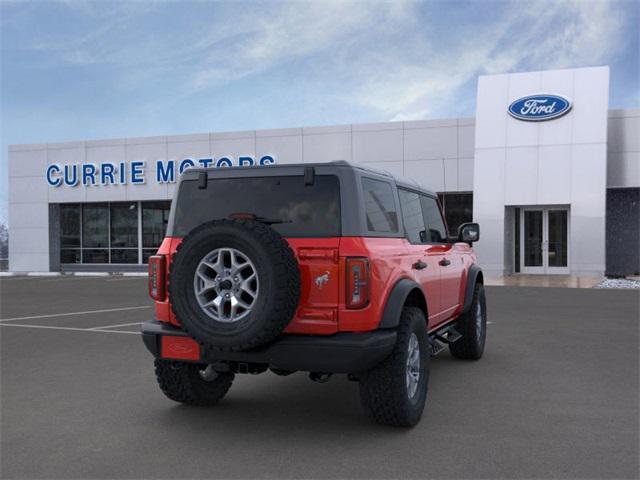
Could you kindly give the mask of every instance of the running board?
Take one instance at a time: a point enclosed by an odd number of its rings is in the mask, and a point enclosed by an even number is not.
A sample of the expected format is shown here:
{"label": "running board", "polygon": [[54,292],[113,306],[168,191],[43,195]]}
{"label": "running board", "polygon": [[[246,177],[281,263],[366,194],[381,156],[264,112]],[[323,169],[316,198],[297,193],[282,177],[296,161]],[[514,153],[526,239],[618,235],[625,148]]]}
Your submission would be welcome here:
{"label": "running board", "polygon": [[449,325],[445,327],[431,334],[430,333],[431,347],[431,356],[434,356],[440,353],[444,350],[445,346],[453,343],[461,338],[463,336],[455,329],[455,325]]}
{"label": "running board", "polygon": [[445,347],[446,346],[439,342],[434,338],[432,338],[431,341],[431,356],[433,357],[437,355],[443,351]]}

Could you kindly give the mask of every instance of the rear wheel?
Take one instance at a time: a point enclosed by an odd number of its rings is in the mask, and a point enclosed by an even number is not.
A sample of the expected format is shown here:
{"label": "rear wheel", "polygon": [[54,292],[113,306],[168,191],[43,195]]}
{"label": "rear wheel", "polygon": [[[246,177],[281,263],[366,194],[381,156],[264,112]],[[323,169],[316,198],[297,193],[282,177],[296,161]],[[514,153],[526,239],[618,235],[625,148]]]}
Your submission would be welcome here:
{"label": "rear wheel", "polygon": [[183,404],[203,406],[215,404],[225,396],[234,379],[234,374],[229,372],[215,372],[211,366],[174,361],[155,359],[155,371],[158,384],[165,395],[172,400]]}
{"label": "rear wheel", "polygon": [[418,423],[425,406],[428,387],[430,352],[424,312],[416,307],[405,307],[402,311],[396,346],[390,356],[380,364],[362,376],[360,383],[361,403],[366,413],[378,423],[404,427],[412,427]]}
{"label": "rear wheel", "polygon": [[468,311],[457,320],[456,329],[462,336],[460,339],[449,345],[450,353],[456,358],[472,360],[477,360],[481,358],[484,350],[486,335],[486,320],[487,316],[485,292],[482,284],[477,283],[474,288],[474,292],[472,302]]}

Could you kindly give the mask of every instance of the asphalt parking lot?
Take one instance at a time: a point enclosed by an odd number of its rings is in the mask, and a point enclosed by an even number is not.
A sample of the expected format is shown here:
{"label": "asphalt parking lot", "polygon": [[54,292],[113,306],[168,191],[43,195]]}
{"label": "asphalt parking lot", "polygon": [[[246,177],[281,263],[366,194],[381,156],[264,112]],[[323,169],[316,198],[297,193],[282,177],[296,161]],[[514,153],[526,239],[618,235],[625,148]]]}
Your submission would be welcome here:
{"label": "asphalt parking lot", "polygon": [[638,478],[639,375],[639,291],[628,291],[507,287],[487,287],[490,322],[485,357],[479,362],[458,361],[444,353],[433,360],[427,409],[420,424],[410,431],[374,425],[360,412],[357,385],[337,376],[325,385],[311,382],[302,373],[283,378],[270,374],[237,376],[229,394],[218,406],[207,408],[182,407],[165,398],[155,384],[151,358],[138,336],[139,323],[153,315],[144,277],[14,277],[0,280],[1,412],[1,478],[535,478]]}

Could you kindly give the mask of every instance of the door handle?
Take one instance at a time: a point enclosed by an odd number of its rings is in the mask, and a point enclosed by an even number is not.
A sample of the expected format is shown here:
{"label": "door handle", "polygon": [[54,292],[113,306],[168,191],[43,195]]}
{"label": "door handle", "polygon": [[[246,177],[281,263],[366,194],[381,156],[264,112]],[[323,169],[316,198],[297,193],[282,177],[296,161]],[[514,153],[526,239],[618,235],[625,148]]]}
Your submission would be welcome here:
{"label": "door handle", "polygon": [[413,269],[420,270],[427,268],[427,263],[424,262],[420,260],[417,260],[412,266]]}
{"label": "door handle", "polygon": [[447,266],[451,264],[451,263],[447,258],[443,258],[439,263],[440,266]]}

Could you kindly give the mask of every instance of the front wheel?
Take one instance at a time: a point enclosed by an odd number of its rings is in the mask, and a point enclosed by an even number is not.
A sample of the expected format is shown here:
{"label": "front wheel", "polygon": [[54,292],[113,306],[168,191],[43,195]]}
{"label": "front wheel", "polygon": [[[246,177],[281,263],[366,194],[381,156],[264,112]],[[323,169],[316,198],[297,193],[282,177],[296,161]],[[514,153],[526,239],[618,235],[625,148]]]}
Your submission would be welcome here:
{"label": "front wheel", "polygon": [[414,427],[420,419],[425,406],[428,387],[430,352],[426,318],[423,311],[414,307],[406,307],[402,310],[396,346],[389,357],[364,375],[360,381],[360,395],[362,405],[366,413],[378,423],[402,427]]}
{"label": "front wheel", "polygon": [[215,372],[211,366],[195,364],[185,362],[155,359],[155,366],[156,377],[159,385],[164,394],[170,399],[177,402],[192,405],[203,406],[215,404],[225,396],[234,379],[234,374],[230,372]]}

